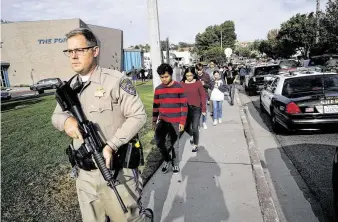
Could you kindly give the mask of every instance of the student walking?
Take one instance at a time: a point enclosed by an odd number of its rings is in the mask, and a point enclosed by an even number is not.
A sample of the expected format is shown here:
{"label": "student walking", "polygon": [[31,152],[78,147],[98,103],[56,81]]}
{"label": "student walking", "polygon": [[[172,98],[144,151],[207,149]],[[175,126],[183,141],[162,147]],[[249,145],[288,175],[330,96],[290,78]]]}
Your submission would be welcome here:
{"label": "student walking", "polygon": [[[164,163],[162,169],[162,173],[167,173],[169,168],[169,162],[171,162],[173,169],[173,173],[177,174],[180,170],[178,163],[179,145],[180,132],[183,132],[187,116],[187,99],[184,93],[183,87],[177,82],[172,79],[173,71],[172,67],[168,64],[162,64],[158,67],[157,71],[160,77],[162,84],[155,88],[153,107],[153,128],[155,131],[155,140],[158,147],[164,158]],[[170,139],[169,151],[166,146],[166,138],[168,135]],[[172,152],[172,157],[169,153],[170,149]]]}
{"label": "student walking", "polygon": [[[200,63],[199,62],[196,66],[196,70],[198,79],[200,80],[202,84],[206,94],[205,101],[206,99],[206,103],[208,102],[209,98],[209,94],[208,90],[210,89],[211,85],[211,81],[210,77],[208,73],[204,72],[203,67],[204,66]],[[202,115],[202,124],[204,129],[207,129],[206,119],[207,117],[206,111],[205,114]]]}
{"label": "student walking", "polygon": [[214,118],[213,124],[214,126],[218,124],[216,123],[222,123],[222,106],[224,99],[224,92],[223,90],[225,87],[224,83],[218,70],[215,70],[213,74],[214,78],[214,80],[212,86],[211,98],[209,99],[213,101],[213,120]]}
{"label": "student walking", "polygon": [[204,88],[195,71],[196,68],[190,67],[185,70],[181,84],[184,89],[185,93],[187,97],[188,109],[187,122],[186,120],[185,130],[191,137],[190,142],[193,146],[192,152],[197,152],[198,148],[199,140],[199,128],[198,130],[201,114],[205,116],[206,114],[206,93]]}

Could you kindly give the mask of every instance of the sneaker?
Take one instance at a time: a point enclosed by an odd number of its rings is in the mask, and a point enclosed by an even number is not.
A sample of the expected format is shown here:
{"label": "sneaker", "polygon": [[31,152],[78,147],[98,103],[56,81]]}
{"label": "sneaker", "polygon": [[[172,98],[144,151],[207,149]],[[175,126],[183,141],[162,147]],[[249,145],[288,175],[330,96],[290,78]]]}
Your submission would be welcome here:
{"label": "sneaker", "polygon": [[167,173],[169,168],[169,163],[168,162],[164,162],[164,164],[162,168],[162,173]]}
{"label": "sneaker", "polygon": [[217,124],[217,120],[214,120],[213,125],[216,126]]}
{"label": "sneaker", "polygon": [[173,169],[173,173],[175,174],[179,173],[180,169],[179,166],[174,166]]}
{"label": "sneaker", "polygon": [[203,123],[203,127],[206,131],[207,127],[206,123]]}
{"label": "sneaker", "polygon": [[220,117],[218,121],[220,123],[222,123],[222,119]]}
{"label": "sneaker", "polygon": [[197,152],[198,150],[198,146],[197,145],[193,145],[192,153],[193,152]]}

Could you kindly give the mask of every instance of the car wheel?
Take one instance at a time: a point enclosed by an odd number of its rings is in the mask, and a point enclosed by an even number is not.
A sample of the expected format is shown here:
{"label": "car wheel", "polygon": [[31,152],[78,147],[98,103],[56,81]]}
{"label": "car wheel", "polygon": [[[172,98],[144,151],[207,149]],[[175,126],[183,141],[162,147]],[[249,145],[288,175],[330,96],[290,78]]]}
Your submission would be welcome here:
{"label": "car wheel", "polygon": [[248,89],[248,95],[250,96],[254,96],[255,94],[253,90],[249,88]]}

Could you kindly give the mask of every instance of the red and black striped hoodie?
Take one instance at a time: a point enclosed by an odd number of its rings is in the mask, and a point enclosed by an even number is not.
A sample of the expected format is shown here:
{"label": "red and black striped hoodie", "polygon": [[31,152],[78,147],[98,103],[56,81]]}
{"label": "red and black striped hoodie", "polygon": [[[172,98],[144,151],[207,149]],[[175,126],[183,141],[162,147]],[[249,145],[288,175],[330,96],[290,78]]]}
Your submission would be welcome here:
{"label": "red and black striped hoodie", "polygon": [[173,123],[185,124],[188,110],[187,105],[187,99],[184,93],[184,89],[178,82],[174,81],[174,83],[169,86],[162,84],[156,87],[154,95],[153,110],[153,122],[156,123],[158,119],[168,122]]}

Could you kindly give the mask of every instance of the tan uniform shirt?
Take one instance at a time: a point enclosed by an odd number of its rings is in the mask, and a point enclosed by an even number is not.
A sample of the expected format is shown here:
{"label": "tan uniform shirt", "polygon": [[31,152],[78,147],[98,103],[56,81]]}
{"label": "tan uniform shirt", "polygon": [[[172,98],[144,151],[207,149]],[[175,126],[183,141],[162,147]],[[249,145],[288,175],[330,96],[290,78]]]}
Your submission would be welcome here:
{"label": "tan uniform shirt", "polygon": [[[121,73],[114,70],[102,68],[97,66],[87,82],[79,94],[79,98],[86,118],[91,121],[96,125],[98,131],[104,142],[114,149],[118,149],[121,145],[125,144],[138,133],[145,123],[147,118],[144,106],[140,98],[130,80]],[[62,110],[58,103],[52,116],[52,122],[55,127],[61,131],[64,131],[64,124],[67,118],[72,115]],[[76,150],[80,146],[82,142],[77,139],[74,139],[74,146]],[[71,85],[75,84],[76,78],[73,78]]]}

